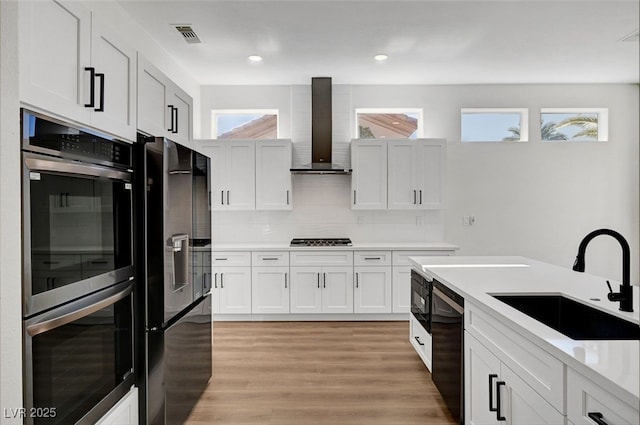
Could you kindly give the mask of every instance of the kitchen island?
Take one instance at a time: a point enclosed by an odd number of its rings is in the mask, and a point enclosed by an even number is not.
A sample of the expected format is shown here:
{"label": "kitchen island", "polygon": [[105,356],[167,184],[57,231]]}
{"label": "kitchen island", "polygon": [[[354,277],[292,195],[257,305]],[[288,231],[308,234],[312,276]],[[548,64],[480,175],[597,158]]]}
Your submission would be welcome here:
{"label": "kitchen island", "polygon": [[640,364],[638,340],[579,340],[570,338],[497,299],[492,295],[519,294],[548,294],[561,295],[628,321],[639,324],[639,287],[634,287],[634,313],[620,312],[617,302],[607,301],[608,290],[605,279],[523,257],[459,257],[411,257],[413,268],[427,278],[438,281],[464,298],[465,423],[497,423],[503,418],[513,424],[538,422],[568,424],[620,423],[639,424]]}

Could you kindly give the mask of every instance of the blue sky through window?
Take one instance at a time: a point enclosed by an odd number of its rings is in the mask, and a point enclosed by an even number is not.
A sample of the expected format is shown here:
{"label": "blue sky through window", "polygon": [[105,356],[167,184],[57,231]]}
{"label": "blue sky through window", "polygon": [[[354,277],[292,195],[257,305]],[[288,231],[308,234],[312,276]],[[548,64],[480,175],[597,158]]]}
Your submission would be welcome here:
{"label": "blue sky through window", "polygon": [[511,137],[515,135],[507,129],[511,127],[520,127],[521,114],[517,113],[490,113],[461,113],[461,141],[465,142],[482,141],[501,141],[506,137]]}

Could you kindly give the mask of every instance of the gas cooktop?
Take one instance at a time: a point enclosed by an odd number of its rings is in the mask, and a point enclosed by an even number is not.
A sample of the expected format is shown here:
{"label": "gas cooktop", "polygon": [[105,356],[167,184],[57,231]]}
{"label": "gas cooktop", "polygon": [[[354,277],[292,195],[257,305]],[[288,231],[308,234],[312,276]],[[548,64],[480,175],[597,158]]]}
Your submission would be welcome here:
{"label": "gas cooktop", "polygon": [[295,238],[291,240],[290,246],[295,247],[301,246],[304,247],[314,247],[337,246],[350,246],[353,244],[349,238],[311,238],[309,239]]}

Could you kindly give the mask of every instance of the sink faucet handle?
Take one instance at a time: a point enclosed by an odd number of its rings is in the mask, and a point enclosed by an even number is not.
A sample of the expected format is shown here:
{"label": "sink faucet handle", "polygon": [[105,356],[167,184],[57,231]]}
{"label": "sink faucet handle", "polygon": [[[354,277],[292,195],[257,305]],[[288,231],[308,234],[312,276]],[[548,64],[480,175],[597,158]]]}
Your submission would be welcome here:
{"label": "sink faucet handle", "polygon": [[606,280],[606,283],[608,287],[609,291],[609,293],[613,293],[612,287],[611,286],[609,280]]}

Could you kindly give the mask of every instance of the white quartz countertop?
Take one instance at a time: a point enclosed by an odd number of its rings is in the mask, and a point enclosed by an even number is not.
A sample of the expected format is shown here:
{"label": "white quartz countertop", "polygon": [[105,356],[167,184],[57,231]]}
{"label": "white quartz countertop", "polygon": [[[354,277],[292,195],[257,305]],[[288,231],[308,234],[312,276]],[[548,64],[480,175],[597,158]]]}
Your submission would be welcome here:
{"label": "white quartz countertop", "polygon": [[[640,395],[640,341],[596,341],[574,340],[562,334],[491,296],[491,294],[525,294],[538,293],[562,295],[638,324],[640,307],[639,287],[634,286],[634,312],[629,313],[618,311],[619,303],[607,301],[608,289],[604,278],[574,271],[569,267],[561,267],[522,257],[488,257],[439,256],[435,257],[409,257],[414,268],[426,276],[436,279],[464,297],[467,301],[479,307],[582,374],[617,393],[629,403],[637,407]],[[612,288],[617,291],[620,283],[611,280]]]}
{"label": "white quartz countertop", "polygon": [[454,251],[459,249],[458,246],[443,242],[407,243],[363,243],[353,242],[351,246],[328,247],[309,247],[305,246],[299,247],[291,247],[289,242],[273,243],[225,243],[217,244],[215,242],[212,246],[212,251],[282,251],[305,250],[346,250],[350,251],[365,250],[392,250],[415,251]]}

